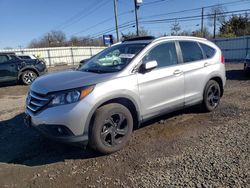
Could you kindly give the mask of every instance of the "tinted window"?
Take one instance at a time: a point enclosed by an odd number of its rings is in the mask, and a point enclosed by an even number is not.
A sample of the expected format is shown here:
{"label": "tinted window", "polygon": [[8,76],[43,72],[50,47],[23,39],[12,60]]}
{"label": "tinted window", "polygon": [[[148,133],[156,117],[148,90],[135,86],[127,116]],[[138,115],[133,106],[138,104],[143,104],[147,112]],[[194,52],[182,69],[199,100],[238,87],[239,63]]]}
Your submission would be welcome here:
{"label": "tinted window", "polygon": [[5,55],[0,55],[0,63],[2,63],[8,61],[8,57]]}
{"label": "tinted window", "polygon": [[187,41],[181,41],[183,42],[179,42],[181,49],[182,50],[183,60],[185,63],[188,62],[196,61],[201,60],[203,59],[203,55],[201,50],[198,44],[199,43]]}
{"label": "tinted window", "polygon": [[14,55],[10,55],[11,59],[14,60],[20,60]]}
{"label": "tinted window", "polygon": [[169,43],[167,43],[161,44],[152,49],[143,59],[143,61],[144,63],[150,61],[156,60],[158,64],[158,67],[164,67],[172,65],[177,64],[177,56],[176,52],[175,43],[171,42]]}
{"label": "tinted window", "polygon": [[121,43],[108,48],[107,48],[101,52],[90,59],[79,68],[80,71],[90,72],[101,73],[105,73],[116,72],[120,71],[128,65],[132,60],[147,44],[148,43],[137,43],[139,44],[133,43]]}
{"label": "tinted window", "polygon": [[32,59],[28,56],[18,56],[22,59]]}
{"label": "tinted window", "polygon": [[215,51],[216,50],[211,47],[205,44],[201,43],[200,44],[206,56],[206,58],[210,58],[214,56],[215,52]]}

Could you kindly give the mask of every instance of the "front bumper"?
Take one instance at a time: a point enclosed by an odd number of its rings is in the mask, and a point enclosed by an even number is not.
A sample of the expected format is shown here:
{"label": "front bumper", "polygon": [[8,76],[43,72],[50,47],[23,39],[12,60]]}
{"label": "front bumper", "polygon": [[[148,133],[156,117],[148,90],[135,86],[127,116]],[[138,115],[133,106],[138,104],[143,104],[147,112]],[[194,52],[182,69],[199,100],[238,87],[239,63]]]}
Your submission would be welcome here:
{"label": "front bumper", "polygon": [[35,114],[30,111],[31,110],[26,109],[25,124],[29,126],[29,127],[33,127],[41,133],[46,137],[53,140],[66,143],[80,143],[86,145],[88,142],[88,130],[86,130],[86,127],[90,106],[88,103],[83,100],[78,103],[71,104],[58,106],[45,109]]}
{"label": "front bumper", "polygon": [[66,126],[62,125],[51,125],[45,124],[35,125],[32,123],[31,116],[30,117],[27,113],[24,120],[26,126],[33,128],[45,137],[51,140],[53,140],[57,142],[72,144],[80,144],[84,146],[86,146],[88,143],[88,134],[75,136]]}

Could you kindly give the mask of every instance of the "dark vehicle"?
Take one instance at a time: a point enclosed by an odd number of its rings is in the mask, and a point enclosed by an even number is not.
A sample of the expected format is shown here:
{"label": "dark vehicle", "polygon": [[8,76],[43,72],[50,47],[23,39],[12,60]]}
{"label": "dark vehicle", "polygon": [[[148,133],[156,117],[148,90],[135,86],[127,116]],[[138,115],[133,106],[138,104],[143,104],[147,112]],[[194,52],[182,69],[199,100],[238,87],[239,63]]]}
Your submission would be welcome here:
{"label": "dark vehicle", "polygon": [[29,59],[39,59],[33,55],[17,55],[19,58],[24,60]]}
{"label": "dark vehicle", "polygon": [[21,59],[18,57],[13,53],[0,53],[0,84],[5,83],[10,83],[14,82],[16,83],[20,82],[26,85],[30,85],[37,77],[42,75],[47,72],[47,68],[45,62],[42,61],[37,59],[32,60],[34,59],[27,60]]}
{"label": "dark vehicle", "polygon": [[78,69],[82,67],[90,58],[86,59],[81,60],[78,66]]}
{"label": "dark vehicle", "polygon": [[250,72],[250,55],[248,54],[245,60],[244,65],[244,70],[248,75]]}

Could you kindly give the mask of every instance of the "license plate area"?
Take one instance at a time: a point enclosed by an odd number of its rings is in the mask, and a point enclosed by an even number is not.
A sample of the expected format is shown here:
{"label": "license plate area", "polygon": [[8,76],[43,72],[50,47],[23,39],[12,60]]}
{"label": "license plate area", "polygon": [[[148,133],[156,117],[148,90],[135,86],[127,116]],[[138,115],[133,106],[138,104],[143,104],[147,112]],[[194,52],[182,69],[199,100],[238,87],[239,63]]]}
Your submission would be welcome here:
{"label": "license plate area", "polygon": [[32,126],[31,125],[31,116],[27,114],[25,114],[24,120],[24,124],[28,127]]}

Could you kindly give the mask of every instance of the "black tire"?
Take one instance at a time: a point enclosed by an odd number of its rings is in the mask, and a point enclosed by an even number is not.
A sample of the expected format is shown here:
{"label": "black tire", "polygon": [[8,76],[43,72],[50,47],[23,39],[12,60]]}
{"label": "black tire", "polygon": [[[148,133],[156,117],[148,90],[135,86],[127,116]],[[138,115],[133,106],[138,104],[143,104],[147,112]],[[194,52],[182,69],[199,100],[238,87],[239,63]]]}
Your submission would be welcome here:
{"label": "black tire", "polygon": [[250,69],[246,67],[248,66],[246,65],[248,64],[244,63],[244,72],[246,76],[249,76],[250,74]]}
{"label": "black tire", "polygon": [[214,110],[218,107],[219,103],[220,103],[221,91],[219,84],[214,80],[210,80],[206,85],[203,96],[203,100],[202,107],[203,111],[208,112],[210,112]]}
{"label": "black tire", "polygon": [[104,154],[107,154],[115,152],[123,148],[128,142],[133,129],[133,119],[131,114],[129,110],[124,106],[120,104],[116,103],[111,103],[101,107],[96,111],[94,120],[90,132],[90,146],[97,151]]}
{"label": "black tire", "polygon": [[32,84],[33,81],[38,77],[37,73],[31,70],[27,70],[23,72],[21,76],[21,80],[23,84],[28,85]]}

